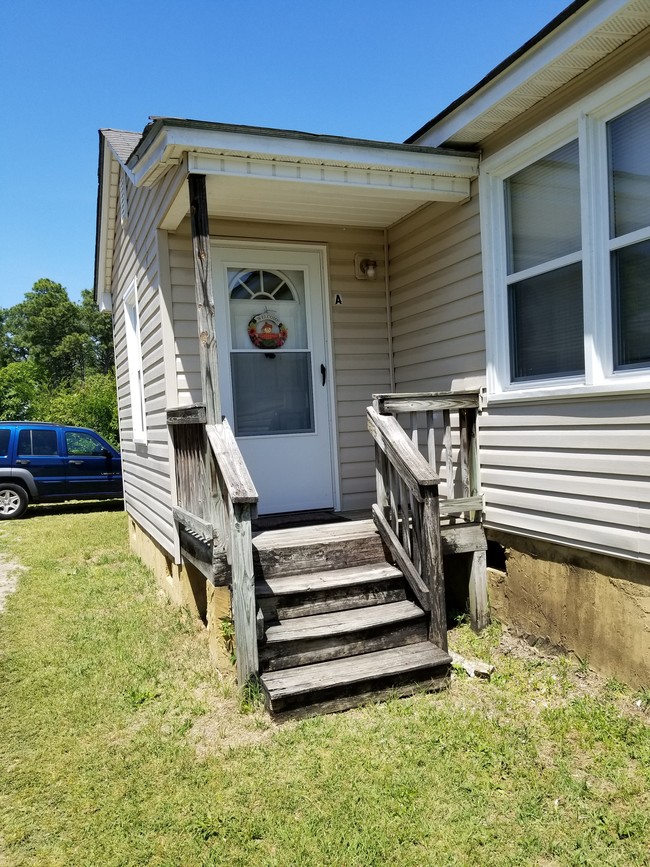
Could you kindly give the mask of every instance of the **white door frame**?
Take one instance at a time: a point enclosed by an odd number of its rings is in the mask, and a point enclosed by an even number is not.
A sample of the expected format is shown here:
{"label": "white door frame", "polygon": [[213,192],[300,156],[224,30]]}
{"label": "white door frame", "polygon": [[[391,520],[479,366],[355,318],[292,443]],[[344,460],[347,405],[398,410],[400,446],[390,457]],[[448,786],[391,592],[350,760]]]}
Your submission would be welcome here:
{"label": "white door frame", "polygon": [[321,275],[321,299],[323,322],[324,342],[327,370],[326,392],[329,420],[329,431],[331,447],[331,473],[334,510],[338,512],[341,508],[340,462],[338,438],[336,388],[333,350],[329,275],[328,268],[328,245],[295,242],[233,239],[222,237],[217,238],[211,237],[210,242],[214,248],[232,248],[255,251],[257,250],[284,251],[295,253],[305,252],[318,253]]}

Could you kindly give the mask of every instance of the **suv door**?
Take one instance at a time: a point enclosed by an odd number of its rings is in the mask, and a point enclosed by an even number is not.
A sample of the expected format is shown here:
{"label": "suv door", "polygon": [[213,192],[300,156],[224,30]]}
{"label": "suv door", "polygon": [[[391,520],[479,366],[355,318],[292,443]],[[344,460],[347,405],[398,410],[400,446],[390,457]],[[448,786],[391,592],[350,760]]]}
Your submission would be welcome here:
{"label": "suv door", "polygon": [[65,430],[64,435],[67,470],[67,496],[72,497],[89,498],[111,496],[122,497],[121,459],[117,453],[103,440],[97,435],[88,431]]}
{"label": "suv door", "polygon": [[15,464],[19,468],[24,468],[32,474],[40,499],[59,499],[65,496],[65,478],[66,472],[63,458],[60,453],[57,427],[23,427],[18,429]]}

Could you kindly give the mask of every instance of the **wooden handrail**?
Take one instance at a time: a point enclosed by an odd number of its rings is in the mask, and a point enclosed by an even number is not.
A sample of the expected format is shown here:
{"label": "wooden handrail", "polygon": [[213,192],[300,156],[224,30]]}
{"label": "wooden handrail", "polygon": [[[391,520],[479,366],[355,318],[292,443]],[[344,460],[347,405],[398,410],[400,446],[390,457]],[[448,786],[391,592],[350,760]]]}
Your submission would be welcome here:
{"label": "wooden handrail", "polygon": [[416,499],[422,501],[424,494],[424,489],[437,486],[441,480],[405,433],[399,423],[392,415],[380,415],[373,407],[368,407],[367,411],[368,427],[369,431]]}
{"label": "wooden handrail", "polygon": [[422,607],[429,612],[429,639],[443,649],[447,650],[447,638],[444,581],[442,563],[438,490],[440,479],[394,417],[379,414],[372,406],[367,408],[368,428],[375,441],[378,503],[373,507],[373,517],[382,538]]}
{"label": "wooden handrail", "polygon": [[199,403],[195,403],[186,406],[167,409],[167,422],[169,425],[190,424],[205,424],[206,420],[206,409],[205,404]]}
{"label": "wooden handrail", "polygon": [[[406,428],[415,447],[419,450],[423,446],[432,471],[440,470],[443,488],[440,505],[441,514],[452,519],[452,523],[463,515],[465,520],[480,521],[484,510],[484,499],[480,492],[477,423],[482,404],[482,393],[478,390],[457,392],[430,392],[373,394],[375,411],[383,418],[394,418],[398,425]],[[420,442],[420,429],[424,423],[424,441]],[[441,418],[441,433],[436,433],[440,423]],[[442,464],[438,468],[438,457]]]}
{"label": "wooden handrail", "polygon": [[206,425],[207,436],[225,482],[230,500],[234,503],[243,503],[256,504],[258,500],[258,495],[247,467],[228,422],[224,419],[221,425]]}
{"label": "wooden handrail", "polygon": [[374,394],[373,399],[379,413],[386,414],[408,412],[433,411],[480,408],[481,395],[478,390],[459,392],[430,392],[408,393]]}
{"label": "wooden handrail", "polygon": [[237,675],[239,684],[243,686],[251,676],[257,675],[259,668],[257,636],[257,616],[252,541],[252,519],[256,512],[258,496],[238,445],[228,422],[224,420],[221,424],[206,424],[206,433],[213,461],[216,488],[213,492],[215,508],[215,525],[218,535],[223,541],[231,571],[232,593],[232,606],[235,636]]}
{"label": "wooden handrail", "polygon": [[205,406],[200,403],[167,411],[176,453],[177,498],[179,503],[174,509],[175,520],[199,537],[206,539],[224,553],[230,566],[233,615],[237,656],[237,677],[241,685],[258,672],[257,623],[252,546],[252,519],[256,512],[258,495],[229,424],[225,420],[219,424],[207,424]]}

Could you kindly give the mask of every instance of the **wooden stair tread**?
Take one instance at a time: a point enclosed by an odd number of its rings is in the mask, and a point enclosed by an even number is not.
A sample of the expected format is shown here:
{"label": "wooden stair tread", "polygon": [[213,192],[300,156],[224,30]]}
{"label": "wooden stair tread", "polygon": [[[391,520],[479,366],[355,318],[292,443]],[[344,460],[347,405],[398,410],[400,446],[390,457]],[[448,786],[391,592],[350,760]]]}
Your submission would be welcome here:
{"label": "wooden stair tread", "polygon": [[411,601],[405,600],[399,602],[294,618],[269,627],[266,631],[266,645],[282,642],[326,638],[355,631],[424,618],[424,611]]}
{"label": "wooden stair tread", "polygon": [[319,690],[343,687],[369,680],[384,678],[395,675],[415,674],[419,671],[449,665],[452,659],[447,653],[428,641],[344,658],[264,673],[261,677],[262,684],[272,702],[284,697],[305,694]]}
{"label": "wooden stair tread", "polygon": [[312,544],[333,543],[378,535],[373,520],[363,520],[339,523],[290,528],[286,529],[264,531],[254,536],[253,541],[254,547],[261,551],[266,551],[281,548]]}
{"label": "wooden stair tread", "polygon": [[401,577],[402,573],[392,565],[386,562],[364,566],[358,566],[340,569],[333,569],[319,572],[288,575],[275,578],[264,579],[256,581],[256,596],[261,597],[279,596],[316,591],[323,591],[339,589]]}

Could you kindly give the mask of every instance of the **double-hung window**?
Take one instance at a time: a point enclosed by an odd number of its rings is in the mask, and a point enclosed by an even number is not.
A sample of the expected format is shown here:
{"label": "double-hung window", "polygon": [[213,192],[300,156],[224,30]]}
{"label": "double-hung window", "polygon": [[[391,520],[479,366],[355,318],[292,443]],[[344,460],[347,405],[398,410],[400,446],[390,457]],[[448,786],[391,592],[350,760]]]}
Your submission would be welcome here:
{"label": "double-hung window", "polygon": [[584,374],[582,273],[582,242],[581,233],[578,141],[574,140],[507,178],[504,186],[506,218],[508,320],[511,380],[517,381]]}
{"label": "double-hung window", "polygon": [[492,399],[550,398],[570,394],[615,392],[650,388],[650,162],[648,146],[650,139],[650,90],[645,79],[645,91],[638,81],[626,100],[612,85],[587,100],[484,161],[481,178],[481,202],[487,342],[488,392]]}

